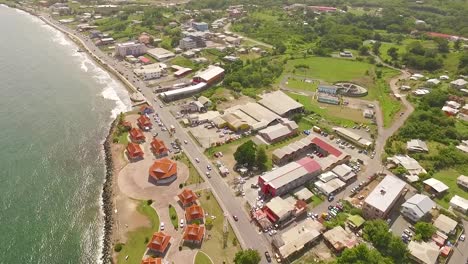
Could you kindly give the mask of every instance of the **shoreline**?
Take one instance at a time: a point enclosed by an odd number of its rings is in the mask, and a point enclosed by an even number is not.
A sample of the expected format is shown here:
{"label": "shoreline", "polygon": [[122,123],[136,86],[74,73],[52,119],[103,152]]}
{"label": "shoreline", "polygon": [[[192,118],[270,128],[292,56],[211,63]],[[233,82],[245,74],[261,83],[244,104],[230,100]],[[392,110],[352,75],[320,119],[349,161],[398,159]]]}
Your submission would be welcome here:
{"label": "shoreline", "polygon": [[[114,195],[114,163],[112,153],[112,135],[118,121],[119,115],[115,119],[110,122],[108,132],[102,144],[104,152],[104,157],[105,175],[101,193],[103,220],[103,234],[101,248],[97,260],[100,260],[102,264],[114,263],[112,244],[113,244],[114,220],[115,220],[113,199]],[[38,18],[48,25],[64,34],[74,43],[80,48],[84,49],[87,54],[97,63],[97,65],[110,74],[117,78],[117,81],[121,82],[129,93],[134,92],[138,92],[134,86],[119,73],[114,69],[104,62],[97,56],[84,44],[80,38],[60,28],[41,15],[19,5],[10,6],[12,5],[3,4],[7,7],[18,9]],[[132,102],[132,107],[147,102]]]}

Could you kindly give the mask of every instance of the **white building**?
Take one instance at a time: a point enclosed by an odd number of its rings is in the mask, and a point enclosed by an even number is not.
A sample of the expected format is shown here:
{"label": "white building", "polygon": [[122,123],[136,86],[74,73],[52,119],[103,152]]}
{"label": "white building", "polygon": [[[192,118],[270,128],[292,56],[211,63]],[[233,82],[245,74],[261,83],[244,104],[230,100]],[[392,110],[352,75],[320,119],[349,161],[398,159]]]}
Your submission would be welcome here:
{"label": "white building", "polygon": [[415,261],[416,263],[425,264],[433,264],[437,263],[437,261],[439,254],[439,247],[433,242],[418,242],[412,241],[408,244],[409,256],[409,257]]}
{"label": "white building", "polygon": [[165,64],[159,63],[155,63],[153,64],[145,65],[139,68],[134,70],[134,73],[141,77],[141,78],[145,80],[149,80],[161,77],[165,71],[167,67]]}
{"label": "white building", "polygon": [[468,177],[464,175],[460,175],[457,179],[457,184],[461,186],[461,187],[468,188]]}
{"label": "white building", "polygon": [[430,86],[434,86],[438,85],[441,81],[437,79],[430,79],[426,81],[426,85]]}
{"label": "white building", "polygon": [[430,212],[431,210],[435,205],[435,204],[428,196],[420,194],[416,194],[413,196],[404,203],[401,208],[401,214],[408,218],[414,222],[418,221]]}
{"label": "white building", "polygon": [[417,176],[422,173],[427,173],[423,167],[413,158],[407,155],[397,155],[389,158],[387,159],[397,165],[400,165],[405,168],[410,176]]}
{"label": "white building", "polygon": [[406,183],[398,178],[392,175],[387,175],[374,189],[367,197],[364,201],[363,210],[363,214],[365,218],[370,219],[384,218],[388,215],[392,208],[401,196],[406,186]]}
{"label": "white building", "polygon": [[463,89],[467,86],[468,82],[463,79],[459,79],[455,80],[451,82],[450,83],[453,88],[459,89]]}
{"label": "white building", "polygon": [[449,187],[442,182],[434,178],[430,178],[422,182],[425,184],[427,190],[434,192],[438,194],[439,194],[443,193],[449,189]]}
{"label": "white building", "polygon": [[457,195],[454,195],[450,201],[449,203],[452,208],[466,214],[468,210],[468,200],[461,197]]}
{"label": "white building", "polygon": [[445,215],[441,214],[437,217],[433,223],[433,226],[437,228],[438,230],[447,235],[452,234],[453,234],[456,232],[456,228],[458,224],[457,221],[454,220]]}
{"label": "white building", "polygon": [[144,44],[140,43],[130,42],[126,42],[128,43],[118,43],[116,46],[116,56],[125,57],[131,55],[137,57],[146,53],[146,47]]}
{"label": "white building", "polygon": [[407,150],[411,152],[428,152],[428,148],[425,142],[418,139],[414,139],[407,142]]}
{"label": "white building", "polygon": [[352,171],[352,168],[345,164],[342,164],[337,166],[331,171],[334,173],[343,181],[346,182],[352,181],[351,180],[356,178],[357,174]]}

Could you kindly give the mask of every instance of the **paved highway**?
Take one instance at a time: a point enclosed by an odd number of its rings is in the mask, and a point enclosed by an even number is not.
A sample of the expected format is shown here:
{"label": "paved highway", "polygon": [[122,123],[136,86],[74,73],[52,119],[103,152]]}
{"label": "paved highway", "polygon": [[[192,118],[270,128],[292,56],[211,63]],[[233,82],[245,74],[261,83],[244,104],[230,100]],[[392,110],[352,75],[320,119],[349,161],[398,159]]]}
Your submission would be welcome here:
{"label": "paved highway", "polygon": [[[146,97],[149,104],[153,106],[163,123],[168,127],[172,124],[176,129],[175,134],[171,138],[167,132],[158,131],[160,136],[167,144],[177,138],[182,142],[185,140],[189,142],[188,144],[183,144],[182,148],[200,174],[209,184],[213,193],[217,199],[224,212],[228,214],[228,219],[235,232],[242,247],[257,249],[262,256],[264,252],[269,251],[269,245],[266,239],[250,221],[250,217],[244,209],[244,200],[235,196],[232,190],[222,178],[216,170],[211,170],[211,178],[207,178],[205,174],[207,165],[212,165],[203,153],[203,151],[192,139],[180,125],[173,115],[163,107],[159,107],[164,104],[153,94],[151,88],[147,87],[145,83],[136,77],[131,69],[127,68],[123,63],[103,52],[99,48],[95,46],[92,40],[85,36],[72,30],[52,19],[48,15],[44,15],[41,19],[54,25],[59,29],[78,38],[88,50],[105,62],[108,66],[113,68],[124,76],[128,80],[127,84],[135,90],[140,89],[142,94]],[[238,221],[234,221],[232,217],[234,215],[238,216]],[[200,158],[200,163],[195,162],[195,158]],[[266,260],[262,257],[262,263],[266,263]]]}

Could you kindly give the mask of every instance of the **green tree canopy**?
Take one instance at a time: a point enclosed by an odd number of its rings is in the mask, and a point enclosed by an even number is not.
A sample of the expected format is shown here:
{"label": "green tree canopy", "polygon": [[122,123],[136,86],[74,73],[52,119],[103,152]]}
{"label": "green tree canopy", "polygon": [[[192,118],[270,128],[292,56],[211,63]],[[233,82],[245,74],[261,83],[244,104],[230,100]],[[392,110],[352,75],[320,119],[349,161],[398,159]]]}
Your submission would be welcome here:
{"label": "green tree canopy", "polygon": [[257,149],[256,156],[256,160],[255,164],[260,171],[266,171],[267,167],[266,165],[268,158],[264,147],[260,147]]}
{"label": "green tree canopy", "polygon": [[254,141],[250,140],[246,142],[239,146],[234,154],[234,158],[238,164],[246,164],[250,167],[254,165],[256,161],[256,153]]}
{"label": "green tree canopy", "polygon": [[351,249],[346,249],[336,260],[336,264],[393,264],[393,261],[390,259],[382,256],[377,250],[368,248],[365,244],[361,244],[356,247]]}
{"label": "green tree canopy", "polygon": [[377,250],[383,255],[392,258],[395,263],[406,263],[407,259],[408,251],[406,246],[399,237],[393,235],[389,230],[388,224],[382,220],[375,220],[366,222],[363,232],[365,240],[370,241]]}
{"label": "green tree canopy", "polygon": [[257,264],[260,262],[261,258],[259,252],[256,250],[250,249],[246,249],[248,250],[243,250],[236,253],[234,260],[234,263],[237,264]]}
{"label": "green tree canopy", "polygon": [[427,240],[431,238],[432,236],[436,231],[436,229],[432,224],[424,222],[417,222],[414,227],[415,227],[415,233],[416,235],[421,237],[422,240]]}

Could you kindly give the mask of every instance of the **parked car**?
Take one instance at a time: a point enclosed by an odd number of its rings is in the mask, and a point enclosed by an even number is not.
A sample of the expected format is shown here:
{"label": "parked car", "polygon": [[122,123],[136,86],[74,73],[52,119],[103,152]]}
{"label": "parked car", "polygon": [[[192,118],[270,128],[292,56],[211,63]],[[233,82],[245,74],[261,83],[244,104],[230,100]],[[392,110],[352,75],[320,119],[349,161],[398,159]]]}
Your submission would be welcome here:
{"label": "parked car", "polygon": [[210,172],[208,171],[206,171],[206,176],[209,178],[211,178]]}
{"label": "parked car", "polygon": [[465,234],[462,234],[459,239],[461,241],[465,241]]}
{"label": "parked car", "polygon": [[235,215],[233,215],[233,219],[237,222],[238,221],[238,217]]}
{"label": "parked car", "polygon": [[195,158],[195,160],[198,164],[200,162],[199,158]]}
{"label": "parked car", "polygon": [[181,219],[180,222],[180,226],[179,224],[180,228],[183,228],[185,223],[184,219]]}
{"label": "parked car", "polygon": [[161,222],[160,225],[160,231],[164,231],[165,227],[165,223],[163,222]]}
{"label": "parked car", "polygon": [[329,195],[331,196],[328,196],[328,201],[330,202],[334,200],[334,196],[333,195]]}
{"label": "parked car", "polygon": [[265,251],[265,256],[268,263],[271,263],[271,257],[268,251]]}

